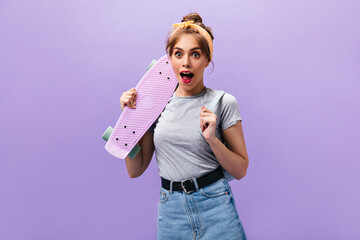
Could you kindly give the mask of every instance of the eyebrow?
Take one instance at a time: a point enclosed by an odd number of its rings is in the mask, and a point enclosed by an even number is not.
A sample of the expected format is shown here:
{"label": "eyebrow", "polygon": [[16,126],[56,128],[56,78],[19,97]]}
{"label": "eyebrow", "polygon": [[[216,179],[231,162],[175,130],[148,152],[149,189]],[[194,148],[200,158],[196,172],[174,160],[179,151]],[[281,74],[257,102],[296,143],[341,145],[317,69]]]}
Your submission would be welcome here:
{"label": "eyebrow", "polygon": [[[201,48],[200,47],[197,47],[190,49],[190,51],[197,50],[197,49],[201,50]],[[174,47],[174,49],[178,49],[183,51],[184,50],[178,47]]]}

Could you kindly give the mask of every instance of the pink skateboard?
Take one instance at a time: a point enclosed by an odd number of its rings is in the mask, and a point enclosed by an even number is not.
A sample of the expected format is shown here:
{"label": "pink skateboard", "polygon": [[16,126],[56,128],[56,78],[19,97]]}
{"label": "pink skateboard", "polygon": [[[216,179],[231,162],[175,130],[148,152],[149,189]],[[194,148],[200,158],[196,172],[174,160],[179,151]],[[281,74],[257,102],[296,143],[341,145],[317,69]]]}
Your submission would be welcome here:
{"label": "pink skateboard", "polygon": [[140,149],[137,143],[160,115],[166,106],[177,85],[177,80],[172,68],[171,63],[167,55],[165,55],[157,61],[153,60],[145,74],[135,88],[137,93],[136,108],[132,109],[125,107],[115,126],[115,128],[109,127],[108,128],[103,135],[103,139],[107,141],[105,148],[109,153],[118,158],[123,159],[127,156],[134,158]]}

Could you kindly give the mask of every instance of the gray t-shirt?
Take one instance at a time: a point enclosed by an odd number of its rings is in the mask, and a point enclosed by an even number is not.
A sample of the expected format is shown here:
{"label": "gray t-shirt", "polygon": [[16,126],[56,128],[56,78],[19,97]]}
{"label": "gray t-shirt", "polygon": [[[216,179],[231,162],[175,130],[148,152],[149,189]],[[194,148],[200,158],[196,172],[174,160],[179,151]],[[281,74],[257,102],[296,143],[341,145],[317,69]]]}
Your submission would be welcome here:
{"label": "gray t-shirt", "polygon": [[[166,179],[174,181],[182,181],[186,179],[199,177],[216,169],[219,165],[217,160],[209,145],[203,137],[200,131],[200,111],[202,106],[208,106],[216,95],[217,91],[206,87],[203,91],[196,95],[184,97],[178,97],[174,93],[166,107],[158,119],[149,130],[154,133],[154,141],[156,158],[159,169],[159,175]],[[217,116],[217,126],[215,132],[216,136],[223,142],[222,131],[230,127],[239,121],[242,121],[239,110],[239,106],[235,97],[227,93],[225,93],[216,106],[214,112]]]}

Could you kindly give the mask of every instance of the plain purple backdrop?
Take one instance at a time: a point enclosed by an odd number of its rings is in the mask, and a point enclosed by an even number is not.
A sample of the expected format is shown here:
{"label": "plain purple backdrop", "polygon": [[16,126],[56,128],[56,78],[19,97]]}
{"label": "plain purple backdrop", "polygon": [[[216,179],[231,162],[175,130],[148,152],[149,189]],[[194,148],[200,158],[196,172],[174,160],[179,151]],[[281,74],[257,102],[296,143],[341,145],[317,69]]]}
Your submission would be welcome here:
{"label": "plain purple backdrop", "polygon": [[157,59],[165,54],[165,38],[173,23],[179,22],[186,13],[199,12],[205,24],[214,29],[214,69],[211,64],[205,75],[205,86],[227,91],[237,98],[243,119],[243,126],[250,162],[247,176],[239,181],[231,181],[241,219],[249,240],[276,239],[360,239],[359,143],[360,127],[360,2],[356,0],[342,1],[338,0],[328,1],[323,0],[225,1],[221,3],[206,1],[124,1],[104,0],[50,1],[0,0],[0,240],[72,240],[155,239],[158,197],[160,182],[155,158],[142,177],[135,179],[129,179],[123,160],[116,159],[106,152],[101,135],[108,125],[114,125],[121,113],[119,99],[122,92],[136,85],[153,58]]}

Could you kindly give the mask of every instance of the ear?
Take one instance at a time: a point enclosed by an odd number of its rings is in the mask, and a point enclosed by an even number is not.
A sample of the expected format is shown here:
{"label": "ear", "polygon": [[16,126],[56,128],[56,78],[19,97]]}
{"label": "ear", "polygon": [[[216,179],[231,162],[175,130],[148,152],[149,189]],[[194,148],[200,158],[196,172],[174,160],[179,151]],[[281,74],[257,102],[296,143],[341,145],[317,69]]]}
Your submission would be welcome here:
{"label": "ear", "polygon": [[205,68],[209,66],[208,65],[210,64],[210,61],[208,61],[205,67]]}

